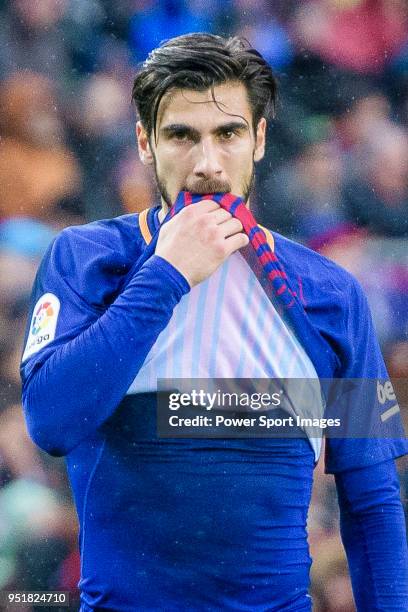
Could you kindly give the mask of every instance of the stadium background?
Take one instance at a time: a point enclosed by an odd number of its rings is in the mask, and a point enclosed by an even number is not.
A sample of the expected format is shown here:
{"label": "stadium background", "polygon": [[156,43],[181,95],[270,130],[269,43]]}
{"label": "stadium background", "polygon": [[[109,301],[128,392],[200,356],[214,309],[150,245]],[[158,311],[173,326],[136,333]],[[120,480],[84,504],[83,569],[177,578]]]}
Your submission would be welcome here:
{"label": "stadium background", "polygon": [[[151,174],[139,163],[134,140],[134,113],[129,101],[136,64],[163,39],[191,31],[243,34],[273,64],[281,84],[276,120],[270,125],[267,157],[259,166],[253,207],[260,222],[318,250],[347,268],[360,280],[368,296],[380,340],[391,375],[406,380],[408,368],[408,250],[408,6],[404,0],[169,0],[157,2],[145,0],[0,0],[0,385],[0,589],[58,589],[72,591],[74,611],[79,567],[76,518],[62,460],[52,459],[36,449],[27,437],[21,413],[18,369],[28,300],[35,271],[48,243],[62,227],[146,208],[156,197]],[[321,462],[317,468],[313,502],[309,518],[309,539],[315,560],[312,572],[316,612],[350,612],[354,610],[344,553],[338,536],[338,516],[333,478],[324,475]],[[404,505],[407,510],[408,462],[399,460]]]}

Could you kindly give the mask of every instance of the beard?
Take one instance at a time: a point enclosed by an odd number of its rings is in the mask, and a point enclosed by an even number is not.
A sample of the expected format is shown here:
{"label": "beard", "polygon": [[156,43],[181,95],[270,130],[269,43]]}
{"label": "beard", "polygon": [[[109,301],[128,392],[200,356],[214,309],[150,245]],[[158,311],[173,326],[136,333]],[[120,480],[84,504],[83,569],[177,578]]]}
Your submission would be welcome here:
{"label": "beard", "polygon": [[[226,181],[222,181],[214,179],[203,179],[190,184],[187,182],[181,187],[180,191],[187,191],[196,194],[202,195],[216,193],[231,193],[231,185]],[[161,196],[169,208],[174,204],[171,199],[164,180],[158,175],[155,156],[153,156],[155,178],[158,190]],[[253,160],[250,178],[245,180],[240,191],[244,202],[247,202],[251,193],[252,192],[255,180],[255,165]]]}

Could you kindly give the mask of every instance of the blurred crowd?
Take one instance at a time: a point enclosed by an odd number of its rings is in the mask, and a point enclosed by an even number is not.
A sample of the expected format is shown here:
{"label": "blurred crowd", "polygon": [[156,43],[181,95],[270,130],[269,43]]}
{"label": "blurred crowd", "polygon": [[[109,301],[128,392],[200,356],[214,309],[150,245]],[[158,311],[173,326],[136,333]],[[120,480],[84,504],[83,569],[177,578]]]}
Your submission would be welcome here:
{"label": "blurred crowd", "polygon": [[[275,119],[269,124],[267,157],[257,166],[257,181],[252,207],[261,223],[301,242],[343,265],[357,277],[366,291],[390,374],[399,380],[408,377],[408,6],[405,0],[151,0],[0,0],[0,547],[0,589],[63,589],[72,592],[72,610],[77,609],[79,563],[76,515],[62,459],[51,459],[29,442],[21,413],[19,367],[28,302],[34,275],[48,243],[65,226],[142,210],[158,200],[152,174],[138,161],[134,132],[135,115],[129,98],[137,64],[163,39],[193,31],[243,35],[271,62],[279,79],[280,91]],[[321,462],[317,468],[313,502],[309,517],[310,541],[315,560],[312,573],[316,612],[350,612],[354,609],[345,558],[338,534],[338,517],[333,479],[324,475]],[[404,505],[408,489],[408,463],[399,461]],[[406,399],[407,390],[402,384],[400,394]]]}

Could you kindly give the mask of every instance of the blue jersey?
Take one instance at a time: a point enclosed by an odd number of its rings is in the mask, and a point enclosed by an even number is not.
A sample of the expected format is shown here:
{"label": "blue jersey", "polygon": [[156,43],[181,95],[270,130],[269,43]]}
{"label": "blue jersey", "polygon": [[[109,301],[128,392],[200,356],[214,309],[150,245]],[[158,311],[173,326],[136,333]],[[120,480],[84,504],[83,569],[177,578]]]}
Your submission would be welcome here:
{"label": "blue jersey", "polygon": [[[129,215],[64,230],[49,248],[40,267],[34,286],[22,362],[23,402],[29,432],[37,444],[53,455],[65,455],[80,525],[82,611],[103,609],[120,610],[310,610],[309,583],[310,560],[306,534],[306,520],[318,447],[309,439],[255,439],[225,440],[157,438],[155,417],[157,376],[224,377],[316,376],[307,354],[269,302],[263,302],[259,282],[236,253],[208,280],[191,290],[183,276],[165,260],[155,254],[138,269],[137,262],[159,225],[157,206],[140,215]],[[356,280],[329,260],[275,233],[269,235],[311,322],[332,349],[330,360],[333,378],[388,378],[365,298]],[[374,465],[408,452],[406,439],[333,439],[327,441],[326,470],[335,473]],[[399,414],[393,410],[392,419],[399,422]],[[236,278],[243,279],[241,292]]]}

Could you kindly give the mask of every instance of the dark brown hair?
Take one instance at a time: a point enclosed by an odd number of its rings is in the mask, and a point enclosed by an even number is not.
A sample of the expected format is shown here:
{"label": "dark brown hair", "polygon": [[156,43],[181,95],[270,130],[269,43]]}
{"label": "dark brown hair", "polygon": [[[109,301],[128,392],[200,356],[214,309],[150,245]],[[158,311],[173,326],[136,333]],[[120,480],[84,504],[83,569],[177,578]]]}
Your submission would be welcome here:
{"label": "dark brown hair", "polygon": [[199,91],[211,90],[214,101],[214,86],[230,81],[242,82],[246,87],[252,113],[254,132],[261,117],[274,112],[277,92],[277,83],[271,68],[259,52],[252,48],[247,40],[236,36],[227,38],[205,33],[192,33],[167,40],[151,52],[140,68],[133,85],[132,96],[140,119],[149,137],[156,129],[158,109],[163,96],[171,89],[187,89]]}

